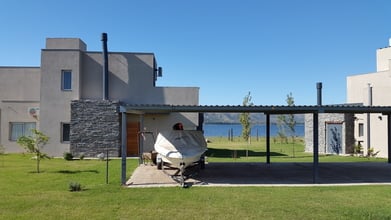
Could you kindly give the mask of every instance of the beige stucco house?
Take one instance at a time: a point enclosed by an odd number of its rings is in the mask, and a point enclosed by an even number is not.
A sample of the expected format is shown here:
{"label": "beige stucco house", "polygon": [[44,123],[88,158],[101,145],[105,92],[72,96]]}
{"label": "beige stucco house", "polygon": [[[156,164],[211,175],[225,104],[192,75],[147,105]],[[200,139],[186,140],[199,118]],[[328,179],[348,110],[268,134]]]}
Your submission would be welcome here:
{"label": "beige stucco house", "polygon": [[[363,105],[376,106],[391,106],[391,46],[391,39],[388,47],[378,49],[376,52],[376,72],[347,76],[347,103],[362,103]],[[385,117],[380,114],[355,114],[355,135],[356,145],[360,144],[362,146],[364,155],[368,155],[368,150],[372,148],[374,153],[378,152],[377,156],[383,157],[387,157],[388,154],[387,149],[387,117]]]}
{"label": "beige stucco house", "polygon": [[[199,87],[162,87],[156,86],[156,82],[160,76],[155,55],[150,53],[108,52],[108,100],[102,100],[103,86],[102,71],[104,59],[101,52],[88,51],[87,46],[83,41],[77,38],[47,38],[46,46],[41,52],[41,67],[0,67],[0,145],[4,146],[6,152],[23,152],[22,148],[16,144],[16,139],[22,135],[28,135],[31,128],[37,128],[50,137],[50,141],[45,147],[45,151],[51,156],[62,156],[64,152],[94,156],[107,146],[102,145],[110,145],[110,154],[115,157],[120,155],[120,144],[121,130],[119,126],[121,122],[120,106],[126,105],[145,104],[199,105]],[[196,129],[199,125],[199,115],[195,113],[161,113],[143,115],[142,124],[137,114],[127,114],[127,156],[139,155],[139,136],[141,131],[152,132],[156,136],[159,131],[172,128],[174,123],[181,121],[186,129]],[[143,151],[148,151],[153,149],[150,141],[143,147]],[[103,144],[94,140],[100,139],[109,140],[113,138],[113,142]],[[104,139],[105,133],[111,133],[112,137]],[[106,117],[104,111],[109,112],[110,116]],[[85,111],[82,116],[78,113]]]}

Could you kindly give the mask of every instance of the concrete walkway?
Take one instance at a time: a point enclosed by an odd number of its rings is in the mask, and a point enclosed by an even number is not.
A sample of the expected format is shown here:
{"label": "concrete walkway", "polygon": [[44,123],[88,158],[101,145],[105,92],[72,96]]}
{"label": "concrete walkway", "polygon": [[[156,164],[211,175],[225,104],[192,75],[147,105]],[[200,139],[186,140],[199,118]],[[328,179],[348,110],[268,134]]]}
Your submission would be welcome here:
{"label": "concrete walkway", "polygon": [[[366,163],[319,163],[319,175],[317,184],[313,184],[313,167],[312,163],[273,163],[269,164],[261,163],[212,163],[206,164],[205,170],[198,170],[198,174],[194,177],[187,180],[186,183],[191,186],[309,186],[340,185],[385,184],[391,185],[391,164],[374,162]],[[135,171],[127,183],[128,187],[151,187],[180,186],[171,177],[160,170],[157,170],[156,166],[148,165],[140,165]],[[173,174],[175,170],[167,170],[168,173]]]}

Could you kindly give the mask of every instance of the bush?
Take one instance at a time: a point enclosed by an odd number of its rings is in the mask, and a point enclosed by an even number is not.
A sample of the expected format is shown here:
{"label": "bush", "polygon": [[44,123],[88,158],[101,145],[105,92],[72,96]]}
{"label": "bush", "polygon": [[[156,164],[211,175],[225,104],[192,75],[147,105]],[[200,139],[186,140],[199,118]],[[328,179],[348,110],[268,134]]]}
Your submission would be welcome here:
{"label": "bush", "polygon": [[71,182],[69,185],[69,191],[74,192],[83,190],[82,189],[81,184],[77,182]]}
{"label": "bush", "polygon": [[69,152],[65,152],[63,156],[64,156],[64,159],[68,161],[73,160],[73,155]]}

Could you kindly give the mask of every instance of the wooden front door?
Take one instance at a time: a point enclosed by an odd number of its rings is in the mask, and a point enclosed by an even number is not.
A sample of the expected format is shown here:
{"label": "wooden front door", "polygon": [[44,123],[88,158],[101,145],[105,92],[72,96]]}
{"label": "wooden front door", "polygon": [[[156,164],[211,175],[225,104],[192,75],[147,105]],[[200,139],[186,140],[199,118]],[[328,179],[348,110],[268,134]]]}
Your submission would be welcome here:
{"label": "wooden front door", "polygon": [[139,122],[128,122],[127,125],[127,156],[138,156],[139,152],[139,142],[138,133],[140,130],[140,126]]}

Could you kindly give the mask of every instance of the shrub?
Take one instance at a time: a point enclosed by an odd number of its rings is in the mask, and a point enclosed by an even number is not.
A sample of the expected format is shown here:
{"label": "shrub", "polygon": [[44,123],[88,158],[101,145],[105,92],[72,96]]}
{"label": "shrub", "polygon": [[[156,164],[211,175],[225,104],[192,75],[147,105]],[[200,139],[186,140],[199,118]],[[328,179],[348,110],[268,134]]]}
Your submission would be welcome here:
{"label": "shrub", "polygon": [[64,159],[68,161],[73,160],[73,155],[69,152],[65,152],[63,156],[64,156]]}
{"label": "shrub", "polygon": [[354,155],[358,156],[356,155],[362,155],[363,151],[363,147],[359,144],[357,145],[355,145],[354,148],[354,153],[353,151]]}
{"label": "shrub", "polygon": [[81,184],[77,182],[71,182],[69,185],[69,191],[74,192],[83,190],[82,189]]}
{"label": "shrub", "polygon": [[368,152],[368,155],[366,156],[371,157],[376,157],[377,155],[380,151],[377,151],[375,152],[374,148],[370,148]]}
{"label": "shrub", "polygon": [[37,161],[37,173],[40,173],[40,160],[45,158],[50,159],[50,157],[46,154],[42,152],[42,148],[46,145],[50,138],[40,131],[36,129],[31,129],[33,136],[22,136],[17,139],[17,143],[21,146],[25,148],[29,153],[34,153]]}

